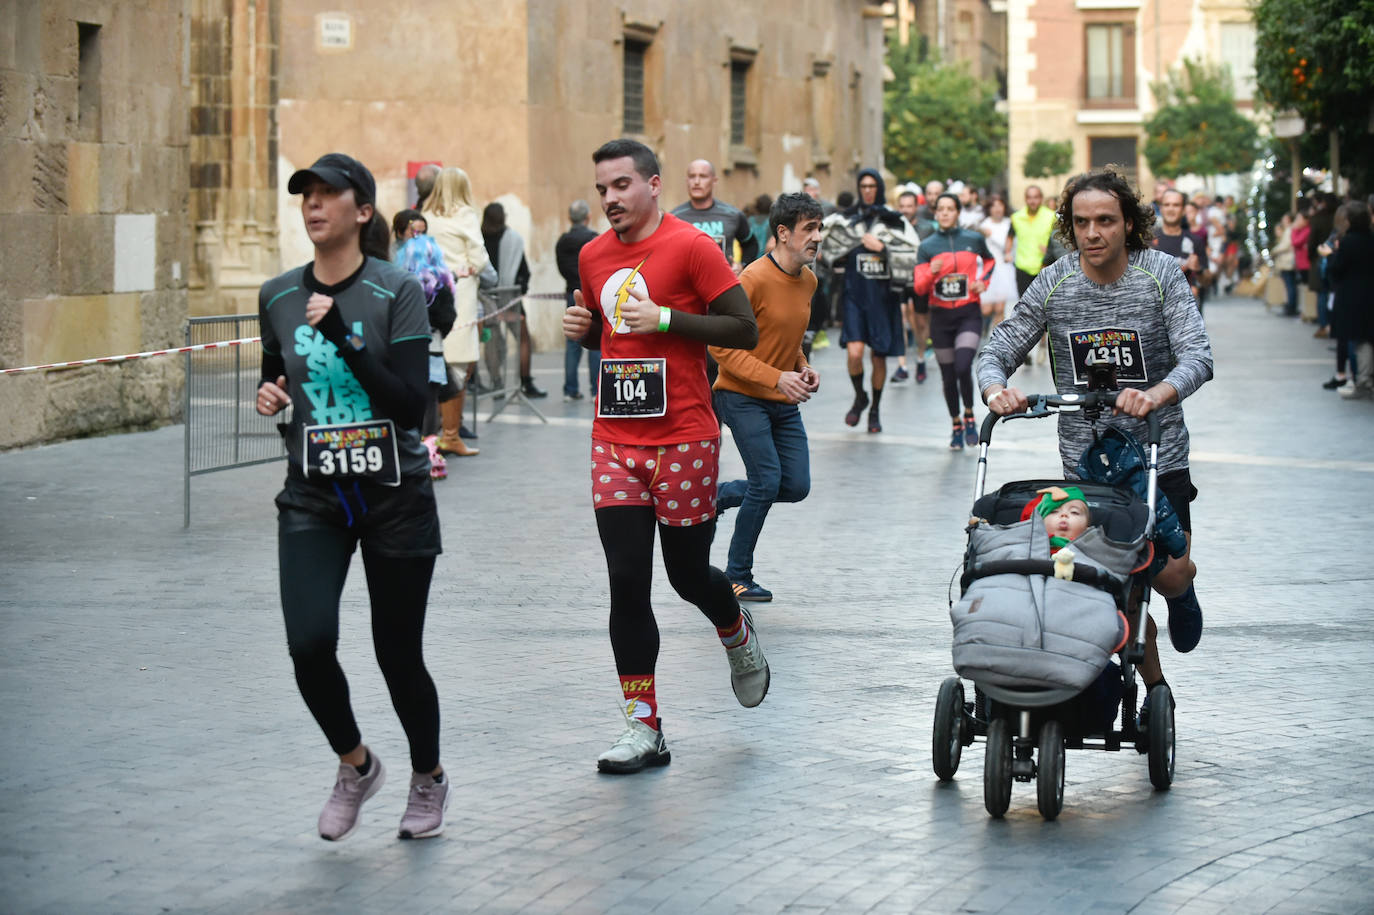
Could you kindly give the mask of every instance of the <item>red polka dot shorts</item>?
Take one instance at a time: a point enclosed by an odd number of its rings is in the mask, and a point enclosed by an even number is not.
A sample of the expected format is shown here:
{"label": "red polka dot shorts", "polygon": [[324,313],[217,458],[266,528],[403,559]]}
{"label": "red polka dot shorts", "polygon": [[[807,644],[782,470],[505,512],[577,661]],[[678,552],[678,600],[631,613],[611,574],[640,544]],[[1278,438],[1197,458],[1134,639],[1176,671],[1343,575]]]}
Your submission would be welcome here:
{"label": "red polka dot shorts", "polygon": [[652,506],[658,521],[668,526],[685,527],[704,523],[715,518],[719,443],[718,439],[661,446],[638,446],[618,445],[596,439],[592,440],[592,488],[594,507],[598,509],[620,506]]}

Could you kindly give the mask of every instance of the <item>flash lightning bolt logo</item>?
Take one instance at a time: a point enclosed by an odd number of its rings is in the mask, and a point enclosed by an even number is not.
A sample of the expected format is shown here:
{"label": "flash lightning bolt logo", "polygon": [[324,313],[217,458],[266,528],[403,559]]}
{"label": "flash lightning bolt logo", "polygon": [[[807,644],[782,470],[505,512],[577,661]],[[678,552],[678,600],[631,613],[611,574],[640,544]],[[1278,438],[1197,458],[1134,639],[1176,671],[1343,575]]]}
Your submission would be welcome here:
{"label": "flash lightning bolt logo", "polygon": [[647,255],[629,273],[617,289],[615,294],[614,305],[611,321],[613,332],[619,333],[622,325],[622,306],[629,300],[631,291],[635,280],[640,274],[641,269],[648,259]]}

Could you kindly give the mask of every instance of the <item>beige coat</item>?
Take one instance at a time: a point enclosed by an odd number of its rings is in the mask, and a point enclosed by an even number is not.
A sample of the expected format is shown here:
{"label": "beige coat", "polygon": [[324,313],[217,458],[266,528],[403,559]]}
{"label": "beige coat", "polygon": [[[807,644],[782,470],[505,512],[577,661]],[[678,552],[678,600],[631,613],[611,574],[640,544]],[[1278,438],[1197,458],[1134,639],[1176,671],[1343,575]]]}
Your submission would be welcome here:
{"label": "beige coat", "polygon": [[[478,280],[476,275],[488,265],[489,259],[480,231],[480,216],[475,208],[465,207],[452,216],[442,216],[434,212],[424,212],[429,234],[434,238],[444,256],[446,265],[455,273],[455,295],[456,319],[453,329],[444,340],[444,358],[447,363],[462,364],[476,361],[479,354],[479,332],[476,324]],[[472,275],[459,278],[456,274],[466,265]]]}

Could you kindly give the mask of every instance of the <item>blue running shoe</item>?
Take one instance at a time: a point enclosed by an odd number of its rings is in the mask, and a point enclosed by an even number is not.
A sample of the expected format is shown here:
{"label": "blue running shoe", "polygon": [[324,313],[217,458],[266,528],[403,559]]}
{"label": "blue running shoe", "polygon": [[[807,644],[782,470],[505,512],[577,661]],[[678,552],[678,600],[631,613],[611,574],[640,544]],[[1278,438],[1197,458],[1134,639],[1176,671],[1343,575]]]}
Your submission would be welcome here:
{"label": "blue running shoe", "polygon": [[894,373],[892,378],[893,382],[905,382],[910,376],[907,370],[904,366],[899,366]]}
{"label": "blue running shoe", "polygon": [[732,588],[738,601],[769,602],[774,598],[772,593],[751,580],[746,582],[738,582],[732,583]]}
{"label": "blue running shoe", "polygon": [[975,418],[971,415],[965,414],[963,421],[964,442],[967,446],[973,447],[978,445],[979,435],[977,424]]}
{"label": "blue running shoe", "polygon": [[964,448],[964,430],[962,424],[953,427],[952,435],[949,447],[951,451],[962,451]]}
{"label": "blue running shoe", "polygon": [[1202,612],[1192,585],[1184,594],[1173,598],[1167,598],[1168,610],[1168,631],[1173,646],[1179,653],[1187,653],[1193,650],[1199,643],[1203,627]]}

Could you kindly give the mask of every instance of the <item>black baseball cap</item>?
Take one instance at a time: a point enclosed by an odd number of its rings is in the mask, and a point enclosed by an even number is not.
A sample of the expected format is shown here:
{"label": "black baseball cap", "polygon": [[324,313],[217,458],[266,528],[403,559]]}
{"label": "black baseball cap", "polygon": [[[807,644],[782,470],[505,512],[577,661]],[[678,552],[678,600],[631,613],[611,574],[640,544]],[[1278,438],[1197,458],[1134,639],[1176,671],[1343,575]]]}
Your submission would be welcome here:
{"label": "black baseball cap", "polygon": [[357,204],[375,204],[375,181],[369,170],[358,160],[341,153],[330,153],[320,157],[311,167],[295,171],[288,182],[288,193],[301,194],[309,180],[315,178],[337,189],[352,188]]}

